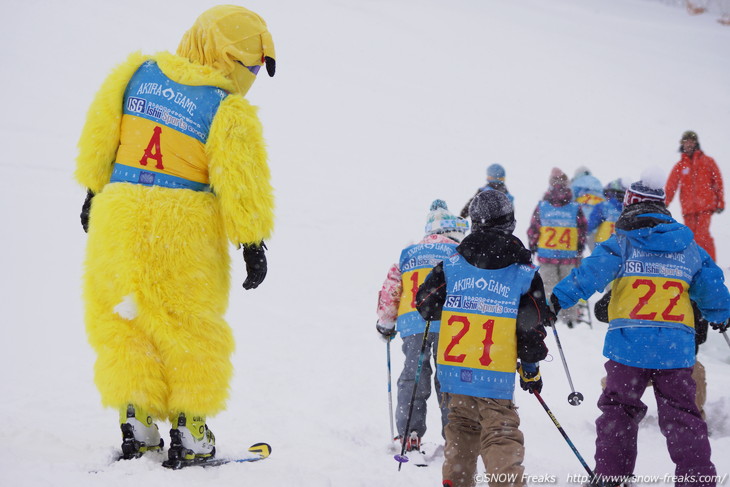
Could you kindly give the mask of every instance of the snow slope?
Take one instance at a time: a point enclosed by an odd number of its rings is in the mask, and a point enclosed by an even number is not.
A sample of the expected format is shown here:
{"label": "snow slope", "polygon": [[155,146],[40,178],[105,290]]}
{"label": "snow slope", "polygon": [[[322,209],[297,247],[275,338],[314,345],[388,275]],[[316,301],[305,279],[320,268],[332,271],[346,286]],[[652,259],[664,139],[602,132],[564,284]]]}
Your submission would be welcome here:
{"label": "snow slope", "polygon": [[[0,164],[7,182],[0,196],[4,237],[2,241],[2,372],[0,484],[17,486],[178,485],[415,486],[440,484],[440,467],[398,469],[389,451],[385,347],[374,331],[376,295],[387,270],[403,246],[420,238],[430,201],[442,197],[456,212],[484,180],[486,166],[497,161],[507,168],[507,185],[516,196],[517,234],[524,238],[530,214],[545,188],[551,167],[558,166],[571,176],[579,165],[589,166],[604,183],[620,176],[636,178],[645,167],[676,162],[679,135],[688,128],[698,131],[702,145],[730,178],[730,65],[726,62],[730,31],[707,16],[688,17],[683,10],[647,0],[488,0],[371,0],[251,1],[245,4],[267,19],[277,47],[278,76],[257,81],[248,97],[259,107],[269,145],[277,205],[277,231],[268,245],[270,269],[265,284],[251,292],[234,285],[228,319],[237,336],[236,371],[228,411],[210,420],[221,455],[240,453],[252,442],[267,441],[273,445],[272,458],[260,463],[174,472],[161,469],[156,458],[106,465],[120,439],[116,412],[102,409],[92,380],[94,356],[86,342],[80,300],[80,279],[85,237],[77,218],[85,192],[72,181],[76,142],[89,102],[106,74],[131,51],[174,50],[181,35],[211,1],[30,0],[4,3],[1,53],[3,110],[0,122]],[[553,338],[548,338],[553,360],[543,365],[545,400],[591,466],[604,327],[559,330],[575,385],[587,398],[578,408],[567,404],[568,386]],[[555,478],[551,485],[566,485],[583,469],[536,400],[518,389],[516,393],[526,437],[528,473]],[[721,475],[730,473],[730,422],[730,347],[713,331],[699,354],[708,371],[708,412],[715,462]],[[674,470],[658,430],[654,398],[644,397],[651,409],[641,428],[637,475],[671,475]],[[726,269],[730,258],[730,214],[712,219],[720,262]],[[435,403],[426,441],[439,441]],[[233,261],[234,282],[242,283],[245,268],[239,255]],[[400,353],[395,346],[393,383],[399,374]]]}

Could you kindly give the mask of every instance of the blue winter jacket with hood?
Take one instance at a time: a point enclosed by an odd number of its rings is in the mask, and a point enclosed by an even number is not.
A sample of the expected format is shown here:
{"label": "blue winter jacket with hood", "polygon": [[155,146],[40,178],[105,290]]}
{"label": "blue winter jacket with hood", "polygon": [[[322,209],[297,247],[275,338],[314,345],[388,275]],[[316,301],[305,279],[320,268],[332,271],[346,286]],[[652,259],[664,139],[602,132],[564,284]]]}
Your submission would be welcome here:
{"label": "blue winter jacket with hood", "polygon": [[[596,247],[592,254],[554,288],[553,293],[563,308],[568,308],[602,290],[613,280],[615,288],[625,275],[634,278],[634,295],[622,308],[630,311],[609,317],[610,323],[604,344],[604,356],[619,363],[640,368],[665,369],[691,367],[695,361],[694,320],[689,313],[682,313],[672,286],[688,285],[688,298],[696,303],[704,318],[710,322],[721,323],[730,318],[730,294],[724,282],[723,272],[702,248],[695,243],[691,230],[673,219],[662,203],[643,202],[626,207],[616,225],[616,234]],[[652,306],[651,298],[660,300],[660,307]],[[668,278],[673,284],[661,286]]]}

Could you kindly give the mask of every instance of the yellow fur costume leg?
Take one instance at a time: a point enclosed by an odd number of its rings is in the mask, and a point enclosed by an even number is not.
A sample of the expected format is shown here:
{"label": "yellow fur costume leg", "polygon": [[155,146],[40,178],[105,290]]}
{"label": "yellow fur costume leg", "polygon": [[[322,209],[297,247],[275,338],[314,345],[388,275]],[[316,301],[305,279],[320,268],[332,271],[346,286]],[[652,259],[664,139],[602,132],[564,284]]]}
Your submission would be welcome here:
{"label": "yellow fur costume leg", "polygon": [[212,194],[185,190],[117,183],[106,186],[94,199],[91,211],[84,288],[87,330],[90,342],[98,355],[95,373],[103,404],[118,409],[129,403],[137,404],[155,417],[166,418],[181,411],[210,416],[224,409],[232,367],[229,359],[234,347],[231,330],[222,318],[227,307],[229,288],[229,256],[218,207]]}

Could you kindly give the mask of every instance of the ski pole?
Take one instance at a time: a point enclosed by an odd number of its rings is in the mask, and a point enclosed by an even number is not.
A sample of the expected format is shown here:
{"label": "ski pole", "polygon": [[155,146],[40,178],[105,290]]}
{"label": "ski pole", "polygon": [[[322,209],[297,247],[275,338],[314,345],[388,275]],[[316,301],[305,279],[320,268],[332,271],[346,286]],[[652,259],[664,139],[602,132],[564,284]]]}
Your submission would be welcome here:
{"label": "ski pole", "polygon": [[391,357],[390,344],[392,340],[392,337],[389,337],[386,343],[387,347],[387,375],[388,383],[387,387],[388,397],[389,410],[390,430],[390,439],[389,441],[395,438],[393,420],[393,411],[391,379]]}
{"label": "ski pole", "polygon": [[569,384],[572,392],[568,395],[568,402],[572,405],[576,406],[582,403],[584,396],[580,392],[576,392],[574,387],[562,347],[558,334],[555,322],[552,326],[554,335]]}
{"label": "ski pole", "polygon": [[410,461],[405,454],[406,440],[410,426],[414,404],[417,388],[420,378],[429,331],[431,323],[429,319],[426,324],[418,362],[412,396],[411,397],[408,415],[406,425],[402,439],[401,452],[393,457],[399,462],[398,471],[400,471],[403,463]]}
{"label": "ski pole", "polygon": [[722,334],[728,344],[729,347],[730,345],[730,339],[725,331],[723,331]]}
{"label": "ski pole", "polygon": [[535,396],[541,404],[545,410],[576,456],[592,480],[595,476],[595,474],[580,454],[575,446],[570,439],[565,431],[562,427],[541,396],[537,391],[532,391]]}

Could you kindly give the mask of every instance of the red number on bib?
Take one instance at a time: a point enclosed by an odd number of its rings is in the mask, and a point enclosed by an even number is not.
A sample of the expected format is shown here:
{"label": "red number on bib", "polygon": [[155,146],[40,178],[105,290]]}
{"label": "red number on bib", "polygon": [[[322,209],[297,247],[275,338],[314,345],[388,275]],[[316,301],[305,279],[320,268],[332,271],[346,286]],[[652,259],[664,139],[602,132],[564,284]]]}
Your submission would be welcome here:
{"label": "red number on bib", "polygon": [[[467,317],[461,316],[450,316],[448,323],[449,327],[455,323],[461,323],[463,326],[461,330],[451,338],[451,340],[444,352],[444,362],[463,363],[466,358],[466,354],[452,355],[453,348],[459,344],[461,340],[469,330],[471,324]],[[485,337],[482,342],[483,346],[483,353],[479,360],[482,365],[487,366],[493,362],[490,356],[491,346],[494,344],[493,339],[493,332],[495,323],[494,319],[489,319],[481,326],[485,331]]]}
{"label": "red number on bib", "polygon": [[560,237],[558,243],[563,244],[564,248],[571,248],[570,233],[570,229],[566,228]]}
{"label": "red number on bib", "polygon": [[636,289],[640,286],[647,286],[648,290],[646,294],[639,298],[639,301],[632,311],[630,312],[629,317],[633,319],[652,320],[656,317],[656,312],[645,314],[639,314],[639,311],[645,306],[656,291],[656,286],[653,281],[646,279],[636,279],[632,285],[633,289]]}
{"label": "red number on bib", "polygon": [[545,247],[549,248],[553,248],[557,246],[556,245],[554,241],[556,234],[556,230],[553,228],[548,227],[545,230],[548,235],[547,239],[545,242]]}
{"label": "red number on bib", "polygon": [[[673,289],[677,289],[677,294],[670,298],[666,293],[660,293],[655,300],[660,302],[651,305],[651,308],[656,309],[663,304],[664,299],[668,299],[668,304],[661,313],[661,317],[665,321],[682,322],[685,318],[685,314],[672,314],[672,312],[679,303],[685,290],[683,283],[679,281],[665,281],[661,288],[666,291]],[[632,285],[633,289],[643,286],[647,286],[647,291],[644,295],[640,297],[638,303],[629,314],[629,317],[633,319],[652,320],[656,319],[657,311],[641,314],[641,309],[645,307],[656,293],[657,289],[656,283],[649,279],[636,279]]]}
{"label": "red number on bib", "polygon": [[[571,249],[571,235],[570,228],[565,228],[558,238],[557,235],[557,229],[550,227],[545,228],[545,230],[547,237],[544,244],[545,248],[557,248],[559,243],[561,248]],[[556,236],[558,241],[556,243]]]}
{"label": "red number on bib", "polygon": [[419,286],[418,281],[418,272],[414,272],[411,276],[410,278],[412,283],[411,294],[412,292],[411,309],[415,309],[416,307],[416,297]]}
{"label": "red number on bib", "polygon": [[463,325],[461,331],[452,337],[451,341],[444,352],[444,361],[449,362],[461,363],[466,359],[466,354],[462,354],[457,356],[451,355],[451,352],[455,346],[459,344],[460,341],[468,331],[470,326],[468,318],[461,316],[452,316],[449,318],[448,325],[450,326],[457,322]]}
{"label": "red number on bib", "polygon": [[667,290],[672,287],[678,289],[677,295],[671,299],[669,305],[662,313],[662,317],[667,321],[683,321],[685,316],[684,314],[678,315],[674,315],[670,314],[672,309],[676,306],[682,295],[684,288],[681,282],[675,281],[668,281],[663,284],[663,289]]}
{"label": "red number on bib", "polygon": [[484,366],[488,366],[492,361],[490,354],[489,356],[491,347],[494,343],[492,338],[494,326],[495,323],[493,319],[490,319],[483,324],[485,332],[485,338],[482,343],[484,347],[482,356],[480,359],[480,363]]}

